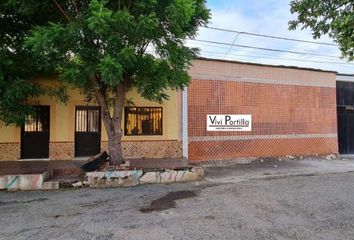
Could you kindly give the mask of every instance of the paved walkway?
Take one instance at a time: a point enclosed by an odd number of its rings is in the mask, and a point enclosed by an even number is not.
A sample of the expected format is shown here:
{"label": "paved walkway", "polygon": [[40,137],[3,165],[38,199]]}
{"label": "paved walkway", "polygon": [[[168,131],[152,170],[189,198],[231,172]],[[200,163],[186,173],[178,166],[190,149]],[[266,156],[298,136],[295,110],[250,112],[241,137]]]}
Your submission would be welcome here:
{"label": "paved walkway", "polygon": [[245,181],[253,179],[260,179],[279,178],[291,176],[308,176],[329,173],[335,173],[354,172],[354,158],[345,158],[338,160],[310,159],[298,160],[288,160],[268,162],[237,165],[235,166],[209,167],[205,169],[205,179],[210,182],[225,183],[233,183]]}
{"label": "paved walkway", "polygon": [[5,175],[28,174],[39,174],[52,169],[56,171],[77,171],[81,172],[80,167],[83,161],[59,161],[53,160],[47,161],[43,160],[35,161],[28,161],[22,160],[24,161],[0,161],[0,175]]}
{"label": "paved walkway", "polygon": [[[45,172],[47,170],[54,170],[54,172],[62,175],[66,175],[79,174],[82,172],[80,167],[86,160],[53,160],[29,161],[24,161],[0,161],[0,175],[30,174],[37,174]],[[185,168],[189,166],[187,159],[128,159],[131,168],[158,169],[164,168],[171,169]]]}
{"label": "paved walkway", "polygon": [[[349,159],[331,160],[315,159],[293,160],[288,160],[268,162],[261,163],[243,164],[233,166],[215,167],[207,167],[205,170],[205,180],[210,182],[221,183],[231,183],[240,182],[252,179],[259,179],[280,178],[290,176],[306,176],[317,175],[323,173],[329,173],[354,172],[354,158],[347,158]],[[54,173],[54,177],[70,176],[71,177],[79,176],[83,173],[80,168],[84,161],[79,161],[75,160],[73,161],[0,161],[0,175],[31,174],[37,174],[52,169]],[[172,169],[189,167],[187,159],[130,159],[130,167],[155,169],[164,168],[168,168]]]}
{"label": "paved walkway", "polygon": [[161,168],[171,169],[186,168],[190,167],[189,162],[188,164],[188,159],[184,158],[160,159],[145,159],[139,158],[141,159],[128,159],[126,160],[130,162],[130,166],[132,167],[148,169],[163,169]]}

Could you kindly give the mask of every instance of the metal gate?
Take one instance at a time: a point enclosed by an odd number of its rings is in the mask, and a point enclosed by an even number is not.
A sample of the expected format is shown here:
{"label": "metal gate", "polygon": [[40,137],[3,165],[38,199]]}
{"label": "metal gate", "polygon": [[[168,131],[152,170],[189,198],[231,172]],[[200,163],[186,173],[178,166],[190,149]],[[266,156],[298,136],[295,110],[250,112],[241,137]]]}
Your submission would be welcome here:
{"label": "metal gate", "polygon": [[339,148],[339,152],[342,154],[353,154],[354,152],[354,139],[353,135],[354,131],[354,109],[352,108],[342,107],[338,107],[338,132]]}
{"label": "metal gate", "polygon": [[77,106],[75,110],[75,157],[83,157],[96,155],[100,152],[101,132],[101,124],[100,107],[94,106]]}
{"label": "metal gate", "polygon": [[354,82],[337,81],[336,86],[337,106],[338,128],[339,153],[344,154],[354,154],[354,139],[353,135],[354,129]]}

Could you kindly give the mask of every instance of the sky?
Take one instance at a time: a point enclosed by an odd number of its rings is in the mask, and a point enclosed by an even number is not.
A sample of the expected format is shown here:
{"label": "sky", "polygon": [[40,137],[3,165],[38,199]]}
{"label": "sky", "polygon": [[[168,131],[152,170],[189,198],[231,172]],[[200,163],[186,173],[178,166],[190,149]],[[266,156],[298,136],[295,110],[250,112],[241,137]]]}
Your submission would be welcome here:
{"label": "sky", "polygon": [[[220,31],[204,28],[200,28],[196,39],[228,43],[232,43],[256,47],[277,49],[291,51],[313,53],[327,56],[315,56],[280,52],[276,52],[232,46],[203,43],[191,40],[187,45],[200,48],[200,55],[204,57],[220,59],[224,59],[275,65],[295,66],[336,71],[340,73],[354,74],[354,63],[349,63],[344,59],[340,59],[340,52],[338,46],[330,46],[272,39]],[[313,40],[310,30],[304,30],[298,29],[294,31],[288,31],[288,21],[296,18],[290,13],[289,0],[208,0],[208,6],[211,10],[212,17],[208,26],[233,30],[291,38],[330,43],[334,43],[327,35],[318,40]]]}

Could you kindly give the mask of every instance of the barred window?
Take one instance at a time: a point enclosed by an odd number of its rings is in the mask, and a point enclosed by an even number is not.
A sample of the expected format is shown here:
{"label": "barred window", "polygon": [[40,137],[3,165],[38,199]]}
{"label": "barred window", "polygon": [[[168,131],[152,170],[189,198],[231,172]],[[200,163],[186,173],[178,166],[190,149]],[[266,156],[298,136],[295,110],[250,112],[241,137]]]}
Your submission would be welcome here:
{"label": "barred window", "polygon": [[125,135],[162,135],[163,131],[162,130],[162,107],[125,107],[125,124],[124,122],[125,130]]}
{"label": "barred window", "polygon": [[100,115],[100,111],[99,107],[91,106],[77,106],[75,116],[76,120],[75,129],[76,132],[100,132],[100,123],[101,119]]}
{"label": "barred window", "polygon": [[24,131],[27,132],[45,132],[49,131],[49,106],[33,106],[34,110],[34,113],[28,117],[27,121],[24,126]]}

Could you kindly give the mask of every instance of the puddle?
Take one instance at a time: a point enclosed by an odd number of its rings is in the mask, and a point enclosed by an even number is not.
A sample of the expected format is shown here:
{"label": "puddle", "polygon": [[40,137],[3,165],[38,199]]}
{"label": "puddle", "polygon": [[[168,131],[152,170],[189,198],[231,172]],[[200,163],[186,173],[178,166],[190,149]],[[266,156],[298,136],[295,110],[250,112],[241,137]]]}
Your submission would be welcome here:
{"label": "puddle", "polygon": [[73,212],[75,213],[65,214],[66,215],[58,214],[50,217],[57,218],[68,217],[66,218],[74,217],[82,214],[79,212]]}
{"label": "puddle", "polygon": [[177,191],[175,192],[171,192],[169,193],[165,196],[160,198],[153,201],[152,202],[148,208],[143,208],[139,210],[143,213],[148,213],[156,211],[161,211],[176,207],[176,200],[191,198],[196,197],[197,195],[195,191]]}
{"label": "puddle", "polygon": [[209,215],[207,216],[205,216],[205,218],[211,220],[215,220],[215,216]]}
{"label": "puddle", "polygon": [[106,200],[99,200],[95,201],[86,203],[80,205],[80,207],[91,208],[95,208],[100,205],[108,203],[108,201]]}
{"label": "puddle", "polygon": [[[319,175],[315,173],[304,173],[302,174],[294,174],[290,175],[286,174],[282,175],[269,175],[265,174],[263,175],[267,177],[260,179],[263,180],[278,180],[290,178],[303,177],[311,177]],[[251,178],[251,180],[259,180],[256,178]]]}

